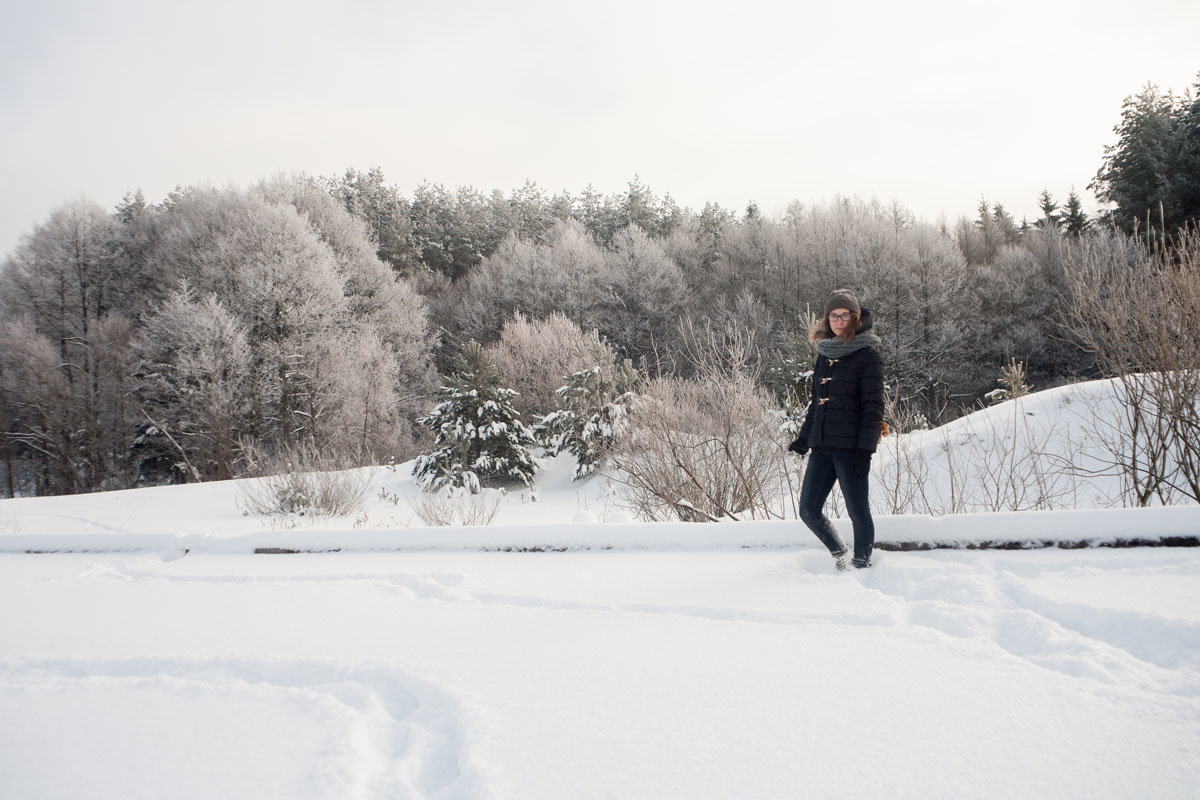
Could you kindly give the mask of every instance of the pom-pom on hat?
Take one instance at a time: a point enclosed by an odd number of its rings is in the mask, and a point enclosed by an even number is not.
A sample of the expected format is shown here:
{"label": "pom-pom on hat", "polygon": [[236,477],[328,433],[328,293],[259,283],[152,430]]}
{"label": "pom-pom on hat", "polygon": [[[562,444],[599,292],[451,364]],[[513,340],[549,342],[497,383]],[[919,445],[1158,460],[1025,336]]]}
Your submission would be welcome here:
{"label": "pom-pom on hat", "polygon": [[825,315],[827,316],[835,310],[840,308],[848,310],[856,314],[861,314],[861,308],[858,300],[854,292],[849,289],[835,289],[826,304]]}

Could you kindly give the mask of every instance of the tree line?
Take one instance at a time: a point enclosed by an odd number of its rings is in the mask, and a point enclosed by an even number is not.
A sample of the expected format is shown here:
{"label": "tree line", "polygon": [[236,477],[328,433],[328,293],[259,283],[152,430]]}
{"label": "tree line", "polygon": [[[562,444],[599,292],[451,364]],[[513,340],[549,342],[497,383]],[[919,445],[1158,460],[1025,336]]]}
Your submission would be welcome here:
{"label": "tree line", "polygon": [[[1162,97],[1145,93],[1130,101],[1097,178],[1112,209],[1090,220],[1073,188],[1062,207],[1043,189],[1038,220],[1016,222],[1003,206],[982,200],[974,216],[930,224],[900,206],[841,197],[822,205],[793,204],[778,218],[709,203],[697,212],[633,179],[621,193],[548,194],[532,182],[508,194],[424,183],[407,196],[377,169],[331,177],[279,176],[244,189],[180,188],[155,205],[133,192],[111,211],[84,200],[63,204],[22,239],[0,268],[0,490],[10,495],[63,493],[260,474],[290,463],[343,466],[412,458],[432,444],[423,419],[465,351],[482,346],[512,368],[496,372],[530,422],[556,411],[554,389],[597,365],[627,363],[645,378],[701,376],[694,343],[735,339],[760,362],[754,379],[784,406],[806,367],[809,314],[835,286],[853,286],[877,318],[894,399],[932,422],[948,421],[995,389],[1001,368],[1016,358],[1038,389],[1099,374],[1096,359],[1060,326],[1073,289],[1067,276],[1079,252],[1121,258],[1139,245],[1121,229],[1135,231],[1148,197],[1159,197],[1161,234],[1194,221],[1195,101],[1171,98],[1164,113],[1176,122],[1156,127],[1128,122]],[[1146,197],[1127,187],[1142,175],[1123,168],[1154,130],[1170,142],[1172,176]],[[552,320],[558,342],[577,341],[570,354],[532,362],[505,341],[538,341],[528,331]]]}

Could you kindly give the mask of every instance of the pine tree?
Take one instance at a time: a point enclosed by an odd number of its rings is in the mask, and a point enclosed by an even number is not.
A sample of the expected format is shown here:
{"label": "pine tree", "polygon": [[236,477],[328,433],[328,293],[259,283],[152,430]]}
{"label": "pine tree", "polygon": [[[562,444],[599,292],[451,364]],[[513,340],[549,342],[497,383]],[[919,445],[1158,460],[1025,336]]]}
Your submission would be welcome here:
{"label": "pine tree", "polygon": [[982,263],[990,265],[1003,242],[1001,232],[997,229],[996,221],[991,212],[987,200],[981,197],[978,209],[978,216],[974,224],[982,235]]}
{"label": "pine tree", "polygon": [[1126,231],[1149,227],[1173,231],[1200,219],[1200,133],[1197,129],[1200,101],[1191,96],[1190,91],[1179,97],[1170,92],[1162,93],[1156,85],[1148,84],[1139,94],[1125,98],[1120,123],[1114,129],[1119,141],[1114,145],[1105,147],[1103,163],[1090,186],[1099,200],[1113,204],[1112,221]]}
{"label": "pine tree", "polygon": [[1027,369],[1025,362],[1018,360],[1014,357],[1010,357],[1009,361],[1001,370],[1001,377],[996,381],[1003,387],[987,393],[986,396],[992,404],[998,404],[1005,401],[1026,396],[1032,392],[1032,386],[1026,383]]}
{"label": "pine tree", "polygon": [[625,429],[627,412],[634,396],[630,389],[636,374],[628,360],[618,364],[606,347],[606,363],[576,372],[567,377],[567,383],[556,391],[562,407],[544,417],[535,429],[539,440],[544,443],[551,456],[567,451],[577,458],[574,480],[588,476],[598,467],[614,441]]}
{"label": "pine tree", "polygon": [[1042,213],[1042,217],[1037,221],[1036,225],[1045,229],[1057,229],[1061,227],[1063,223],[1062,215],[1058,213],[1059,206],[1053,199],[1048,190],[1044,188],[1039,197],[1038,201],[1039,207]]}
{"label": "pine tree", "polygon": [[701,253],[701,266],[707,270],[722,257],[723,240],[726,226],[732,223],[732,215],[715,203],[707,203],[697,218],[698,228],[696,237]]}
{"label": "pine tree", "polygon": [[1091,226],[1091,222],[1082,207],[1081,199],[1073,187],[1067,199],[1061,218],[1062,224],[1067,234],[1078,237],[1088,230]]}
{"label": "pine tree", "polygon": [[536,443],[532,430],[522,422],[512,403],[516,391],[500,387],[495,367],[478,343],[470,341],[460,358],[458,368],[449,381],[440,391],[442,401],[420,423],[431,428],[435,435],[434,450],[416,460],[413,473],[427,490],[434,491],[446,486],[464,487],[477,494],[482,480],[519,481],[530,486],[537,470],[537,462],[531,451]]}
{"label": "pine tree", "polygon": [[1003,239],[1003,244],[1013,244],[1020,240],[1017,226],[1012,216],[1007,211],[1002,204],[998,203],[993,206],[992,212],[993,220]]}
{"label": "pine tree", "polygon": [[1180,218],[1193,224],[1200,224],[1200,73],[1193,87],[1191,99],[1185,96],[1178,122],[1176,157],[1173,164],[1172,181]]}
{"label": "pine tree", "polygon": [[772,354],[766,375],[766,385],[773,391],[784,413],[782,428],[790,437],[798,436],[811,396],[811,379],[817,354],[816,344],[809,338],[808,333],[818,320],[816,314],[809,310],[798,317],[799,330],[791,336],[784,349],[776,351]]}
{"label": "pine tree", "polygon": [[343,204],[346,210],[365,223],[377,248],[377,256],[400,274],[411,274],[417,270],[420,255],[414,242],[409,203],[394,187],[386,185],[382,169],[376,166],[366,173],[350,168],[341,177],[324,181],[326,190]]}

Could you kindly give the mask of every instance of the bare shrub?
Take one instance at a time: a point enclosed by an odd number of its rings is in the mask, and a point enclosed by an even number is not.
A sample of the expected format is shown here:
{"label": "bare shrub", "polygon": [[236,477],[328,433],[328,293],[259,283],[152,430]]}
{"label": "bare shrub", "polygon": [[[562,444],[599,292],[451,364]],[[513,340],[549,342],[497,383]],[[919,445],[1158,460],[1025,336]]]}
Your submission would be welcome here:
{"label": "bare shrub", "polygon": [[256,458],[253,446],[243,443],[249,462],[260,477],[243,480],[239,485],[239,506],[244,513],[271,516],[287,515],[306,516],[347,516],[361,511],[374,483],[374,468],[345,469],[343,465],[310,449],[298,447],[271,459]]}
{"label": "bare shrub", "polygon": [[928,420],[907,397],[900,397],[900,392],[894,389],[885,395],[885,417],[892,432],[880,442],[878,449],[880,453],[888,455],[891,459],[876,459],[885,462],[874,470],[872,498],[875,506],[884,513],[893,514],[911,513],[919,508],[928,514],[928,506],[923,493],[929,477],[929,465],[920,450],[908,446],[905,434],[930,428]]}
{"label": "bare shrub", "polygon": [[474,494],[464,488],[451,486],[435,492],[422,492],[414,499],[409,500],[411,508],[425,524],[431,526],[486,526],[492,524],[496,516],[500,499],[500,493],[496,491],[486,491]]}
{"label": "bare shrub", "polygon": [[1053,469],[1046,456],[1041,452],[1019,403],[1014,401],[1011,405],[1012,415],[1011,424],[1003,423],[991,416],[986,416],[984,434],[970,439],[968,450],[970,456],[965,462],[960,485],[964,501],[970,510],[1000,511],[1045,510],[1060,507],[1059,498],[1068,494],[1071,482],[1069,477]]}
{"label": "bare shrub", "polygon": [[652,520],[714,521],[720,519],[736,519],[747,513],[752,519],[782,516],[771,509],[771,504],[786,493],[787,467],[781,468],[783,454],[779,418],[766,395],[744,375],[726,376],[710,374],[691,380],[667,377],[651,380],[635,401],[627,436],[618,441],[610,455],[616,469],[612,479],[626,487],[627,500],[641,517]]}
{"label": "bare shrub", "polygon": [[1068,281],[1074,300],[1066,306],[1065,328],[1090,351],[1106,374],[1117,379],[1125,415],[1114,435],[1113,420],[1095,419],[1097,440],[1109,443],[1110,465],[1126,475],[1132,502],[1142,507],[1156,500],[1164,504],[1180,497],[1200,502],[1200,412],[1196,409],[1200,386],[1200,341],[1194,333],[1200,328],[1200,230],[1192,228],[1169,240],[1145,241],[1116,233],[1087,239],[1069,255]]}

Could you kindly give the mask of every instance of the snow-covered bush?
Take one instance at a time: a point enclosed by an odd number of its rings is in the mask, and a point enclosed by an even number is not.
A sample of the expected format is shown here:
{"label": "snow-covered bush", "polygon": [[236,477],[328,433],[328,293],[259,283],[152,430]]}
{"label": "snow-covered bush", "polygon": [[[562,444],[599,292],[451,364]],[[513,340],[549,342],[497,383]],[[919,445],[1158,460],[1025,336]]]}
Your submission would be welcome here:
{"label": "snow-covered bush", "polygon": [[304,516],[347,516],[361,511],[373,484],[372,470],[367,468],[345,471],[323,472],[309,472],[291,471],[244,481],[240,487],[239,504],[244,513],[271,516],[289,515]]}
{"label": "snow-covered bush", "polygon": [[465,348],[458,370],[440,391],[442,399],[429,415],[418,421],[430,428],[434,435],[434,450],[417,458],[412,472],[428,491],[435,491],[447,486],[462,486],[474,493],[479,491],[481,480],[492,479],[531,484],[538,467],[531,449],[537,445],[532,430],[523,422],[511,403],[517,392],[498,386],[495,366],[480,346],[473,341]]}
{"label": "snow-covered bush", "polygon": [[483,526],[490,525],[496,517],[500,500],[500,492],[493,490],[473,493],[463,487],[448,486],[436,491],[421,493],[418,498],[409,502],[414,511],[424,524],[431,526]]}

